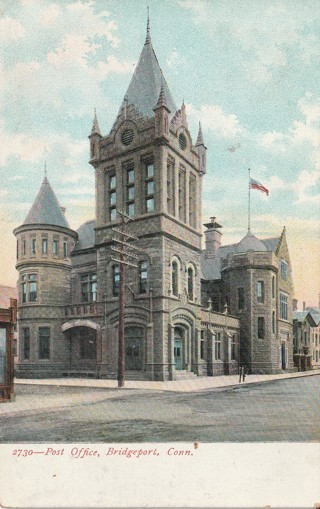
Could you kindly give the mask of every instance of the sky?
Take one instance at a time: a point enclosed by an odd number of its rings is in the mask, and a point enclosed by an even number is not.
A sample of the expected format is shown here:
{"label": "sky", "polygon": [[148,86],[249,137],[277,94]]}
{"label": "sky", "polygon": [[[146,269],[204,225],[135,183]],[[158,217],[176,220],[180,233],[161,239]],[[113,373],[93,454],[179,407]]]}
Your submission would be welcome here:
{"label": "sky", "polygon": [[95,106],[102,134],[107,135],[116,117],[144,43],[146,31],[147,6],[149,6],[152,44],[177,106],[185,102],[190,132],[195,143],[200,120],[207,149],[207,172],[203,185],[203,222],[213,215],[223,227],[223,244],[238,242],[247,232],[248,167],[252,176],[270,190],[269,197],[258,191],[251,191],[251,230],[259,238],[279,236],[286,225],[296,296],[300,304],[317,305],[320,288],[319,238],[320,228],[320,86],[320,12],[318,0],[227,0],[0,0],[0,284],[16,285],[14,228],[23,223],[43,180],[45,160],[49,180],[61,204],[67,207],[66,215],[71,227],[76,229],[86,220],[94,218],[94,173],[89,163],[89,139]]}

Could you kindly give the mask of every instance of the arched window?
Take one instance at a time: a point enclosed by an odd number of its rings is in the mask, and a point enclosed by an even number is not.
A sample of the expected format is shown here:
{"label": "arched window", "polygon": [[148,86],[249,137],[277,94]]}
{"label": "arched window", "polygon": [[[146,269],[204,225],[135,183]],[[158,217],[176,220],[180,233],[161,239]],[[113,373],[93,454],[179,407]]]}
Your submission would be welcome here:
{"label": "arched window", "polygon": [[148,262],[146,261],[141,261],[139,264],[139,294],[143,294],[147,293],[148,287]]}
{"label": "arched window", "polygon": [[275,276],[272,276],[272,298],[275,298]]}
{"label": "arched window", "polygon": [[171,287],[172,293],[173,295],[178,297],[179,291],[179,276],[178,272],[179,270],[178,262],[177,260],[173,260],[171,266]]}
{"label": "arched window", "polygon": [[194,272],[192,267],[189,267],[187,273],[187,285],[188,299],[192,301],[194,300]]}

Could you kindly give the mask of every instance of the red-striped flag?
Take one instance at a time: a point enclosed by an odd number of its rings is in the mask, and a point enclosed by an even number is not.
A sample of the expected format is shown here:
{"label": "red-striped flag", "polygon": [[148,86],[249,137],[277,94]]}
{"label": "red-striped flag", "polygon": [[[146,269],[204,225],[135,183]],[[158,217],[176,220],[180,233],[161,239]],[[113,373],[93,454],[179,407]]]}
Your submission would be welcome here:
{"label": "red-striped flag", "polygon": [[249,185],[250,189],[256,189],[261,191],[267,195],[267,196],[269,195],[269,191],[264,185],[257,181],[251,178],[250,177],[250,181]]}

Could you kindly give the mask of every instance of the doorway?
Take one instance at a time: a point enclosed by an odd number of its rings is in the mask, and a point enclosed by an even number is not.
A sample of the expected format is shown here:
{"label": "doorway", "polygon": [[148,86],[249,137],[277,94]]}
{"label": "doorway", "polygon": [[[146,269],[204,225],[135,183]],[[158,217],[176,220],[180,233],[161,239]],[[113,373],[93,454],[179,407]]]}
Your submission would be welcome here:
{"label": "doorway", "polygon": [[184,358],[184,331],[183,329],[179,327],[175,327],[174,332],[174,357],[175,369],[178,370],[183,370],[185,365]]}

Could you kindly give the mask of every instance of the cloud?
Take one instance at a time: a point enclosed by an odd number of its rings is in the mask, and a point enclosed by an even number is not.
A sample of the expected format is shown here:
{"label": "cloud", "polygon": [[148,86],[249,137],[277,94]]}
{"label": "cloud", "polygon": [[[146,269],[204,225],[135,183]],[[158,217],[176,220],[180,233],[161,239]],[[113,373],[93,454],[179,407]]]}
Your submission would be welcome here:
{"label": "cloud", "polygon": [[25,32],[24,28],[20,22],[12,18],[8,17],[2,17],[0,20],[0,43],[6,44],[12,41],[15,41],[21,38],[25,37]]}
{"label": "cloud", "polygon": [[211,131],[217,138],[234,138],[244,132],[244,127],[240,124],[239,120],[235,114],[226,114],[219,105],[202,105],[199,110],[191,104],[187,104],[186,109],[188,117],[194,121],[201,119],[201,123],[204,128]]}

